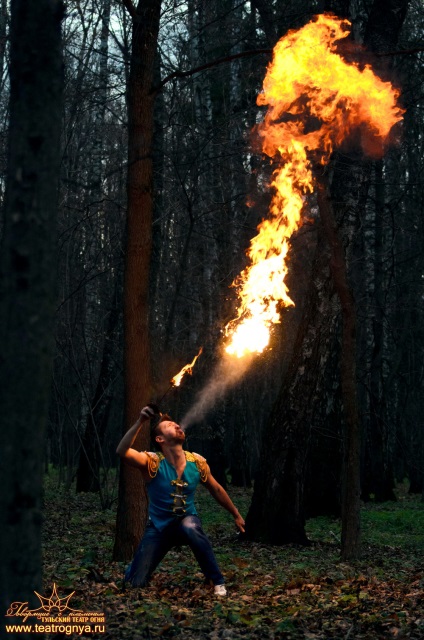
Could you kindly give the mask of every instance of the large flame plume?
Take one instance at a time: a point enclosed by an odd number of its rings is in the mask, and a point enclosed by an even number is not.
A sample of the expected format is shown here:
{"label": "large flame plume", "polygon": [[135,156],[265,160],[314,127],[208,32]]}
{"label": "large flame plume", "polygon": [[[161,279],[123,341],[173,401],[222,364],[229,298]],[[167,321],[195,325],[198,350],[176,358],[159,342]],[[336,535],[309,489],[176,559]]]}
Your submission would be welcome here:
{"label": "large flame plume", "polygon": [[277,43],[257,103],[268,107],[263,123],[258,126],[263,152],[279,161],[279,167],[274,173],[271,185],[274,191],[268,218],[258,226],[258,235],[253,238],[247,253],[250,263],[233,284],[237,290],[239,301],[238,316],[227,325],[225,332],[230,339],[225,351],[240,358],[248,353],[260,353],[268,345],[271,325],[280,321],[279,309],[292,304],[285,282],[289,238],[299,226],[306,197],[314,188],[312,169],[314,163],[328,164],[333,149],[342,143],[353,130],[361,130],[364,151],[377,155],[383,153],[383,146],[393,125],[401,120],[403,111],[397,104],[399,93],[391,84],[378,78],[368,64],[362,68],[357,64],[346,62],[336,51],[337,41],[347,37],[350,31],[350,23],[328,14],[318,16],[301,29],[290,32]]}

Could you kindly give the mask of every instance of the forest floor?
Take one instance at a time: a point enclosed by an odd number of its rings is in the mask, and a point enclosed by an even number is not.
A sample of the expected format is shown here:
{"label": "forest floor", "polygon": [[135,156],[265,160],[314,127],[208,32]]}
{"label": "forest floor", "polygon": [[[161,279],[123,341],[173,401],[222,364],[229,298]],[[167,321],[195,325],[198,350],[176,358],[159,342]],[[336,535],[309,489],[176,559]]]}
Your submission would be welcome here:
{"label": "forest floor", "polygon": [[[75,591],[69,606],[87,611],[103,612],[106,617],[105,633],[67,636],[73,638],[96,638],[104,640],[155,638],[208,639],[246,639],[335,640],[424,639],[424,503],[400,490],[398,502],[364,506],[362,511],[363,551],[361,560],[350,564],[340,561],[340,521],[322,517],[308,520],[307,533],[313,544],[309,547],[290,546],[277,547],[239,541],[231,517],[215,503],[206,491],[198,490],[198,509],[226,579],[228,597],[218,599],[204,582],[190,550],[184,547],[169,553],[155,574],[149,588],[121,591],[124,564],[111,561],[115,522],[115,509],[101,510],[97,496],[64,491],[57,487],[57,479],[49,477],[45,486],[44,575],[45,596],[50,595],[54,582],[60,598]],[[250,499],[250,492],[230,487],[229,492],[242,513],[246,515]],[[52,634],[49,638],[66,637]]]}

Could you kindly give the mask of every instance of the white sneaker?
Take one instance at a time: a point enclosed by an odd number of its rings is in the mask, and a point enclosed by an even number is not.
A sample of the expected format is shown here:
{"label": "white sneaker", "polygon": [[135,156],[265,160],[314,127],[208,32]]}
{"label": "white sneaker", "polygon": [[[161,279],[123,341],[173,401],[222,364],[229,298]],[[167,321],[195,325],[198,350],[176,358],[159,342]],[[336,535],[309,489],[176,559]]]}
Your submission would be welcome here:
{"label": "white sneaker", "polygon": [[214,595],[221,596],[226,596],[227,594],[227,592],[224,584],[219,584],[221,585],[215,585],[214,590]]}

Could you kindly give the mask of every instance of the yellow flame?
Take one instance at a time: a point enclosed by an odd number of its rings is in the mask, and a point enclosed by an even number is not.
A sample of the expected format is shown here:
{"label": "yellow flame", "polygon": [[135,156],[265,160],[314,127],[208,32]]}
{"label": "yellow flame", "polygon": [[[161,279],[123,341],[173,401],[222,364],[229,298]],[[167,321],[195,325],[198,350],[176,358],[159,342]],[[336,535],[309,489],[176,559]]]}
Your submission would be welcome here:
{"label": "yellow flame", "polygon": [[186,373],[188,373],[192,376],[192,370],[198,358],[201,354],[203,350],[201,346],[198,353],[194,358],[191,363],[188,364],[183,367],[179,373],[174,376],[171,380],[171,384],[175,386],[179,386],[181,383],[182,379]]}
{"label": "yellow flame", "polygon": [[248,353],[260,353],[268,345],[271,326],[280,321],[279,308],[293,304],[284,281],[287,271],[288,240],[299,227],[306,196],[314,190],[312,163],[328,164],[333,148],[338,145],[355,129],[362,132],[364,150],[375,154],[383,152],[383,145],[393,125],[401,120],[403,111],[397,104],[399,93],[392,85],[376,76],[369,65],[361,68],[355,63],[347,63],[336,51],[336,42],[349,34],[350,23],[328,14],[318,16],[298,31],[291,31],[277,43],[257,103],[268,107],[264,120],[258,127],[264,153],[279,160],[280,166],[274,173],[271,185],[274,191],[268,218],[258,226],[258,235],[252,239],[248,250],[249,264],[234,282],[239,300],[237,315],[224,329],[230,341],[226,348],[227,353],[241,357]]}

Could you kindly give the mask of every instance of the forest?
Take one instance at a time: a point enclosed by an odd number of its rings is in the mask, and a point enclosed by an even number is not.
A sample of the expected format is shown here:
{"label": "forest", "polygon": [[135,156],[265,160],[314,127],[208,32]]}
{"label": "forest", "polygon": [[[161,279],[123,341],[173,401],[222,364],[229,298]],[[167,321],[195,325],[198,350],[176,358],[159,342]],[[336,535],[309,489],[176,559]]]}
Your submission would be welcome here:
{"label": "forest", "polygon": [[[0,590],[4,638],[167,638],[374,639],[424,637],[424,328],[424,111],[424,4],[415,0],[0,0],[0,415]],[[225,578],[228,597],[215,598],[189,549],[179,545],[166,556],[148,587],[126,590],[122,578],[148,525],[148,494],[143,474],[117,455],[118,445],[151,402],[185,429],[185,449],[207,458],[211,473],[245,518],[245,533],[237,532],[231,517],[200,487],[195,503]],[[130,445],[139,452],[158,450],[154,434],[143,422]],[[80,628],[69,628],[71,612],[90,612]]]}

